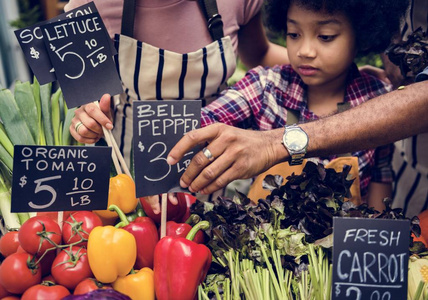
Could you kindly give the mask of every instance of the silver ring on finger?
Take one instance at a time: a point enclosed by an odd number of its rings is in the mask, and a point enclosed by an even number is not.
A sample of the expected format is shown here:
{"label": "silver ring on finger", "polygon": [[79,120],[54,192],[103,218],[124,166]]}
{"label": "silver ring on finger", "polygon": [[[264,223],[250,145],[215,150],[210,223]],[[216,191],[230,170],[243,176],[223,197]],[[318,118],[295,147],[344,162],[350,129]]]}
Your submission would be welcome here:
{"label": "silver ring on finger", "polygon": [[75,129],[75,130],[79,135],[79,130],[80,128],[83,124],[80,120],[77,124],[76,122]]}
{"label": "silver ring on finger", "polygon": [[205,147],[206,148],[203,148],[202,152],[209,161],[213,161],[214,159],[214,157],[209,149]]}

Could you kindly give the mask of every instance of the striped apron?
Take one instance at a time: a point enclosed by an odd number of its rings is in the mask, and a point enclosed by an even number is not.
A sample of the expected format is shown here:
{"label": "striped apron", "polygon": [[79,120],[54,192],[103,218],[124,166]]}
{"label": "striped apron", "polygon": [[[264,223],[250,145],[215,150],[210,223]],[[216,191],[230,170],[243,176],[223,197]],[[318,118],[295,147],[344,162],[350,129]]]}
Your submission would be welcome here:
{"label": "striped apron", "polygon": [[[220,91],[226,87],[226,82],[236,69],[236,59],[230,37],[221,37],[210,44],[194,52],[182,54],[162,49],[132,38],[133,22],[135,15],[135,10],[132,6],[132,1],[125,0],[121,34],[115,36],[115,46],[118,52],[116,63],[125,93],[115,98],[114,121],[115,126],[112,132],[127,162],[130,163],[132,144],[132,132],[133,128],[132,117],[132,102],[136,100],[189,100],[202,99],[203,103],[212,100]],[[124,26],[124,22],[128,22],[132,21],[132,25]]]}
{"label": "striped apron", "polygon": [[423,133],[395,143],[395,151],[393,157],[392,163],[395,176],[392,208],[402,208],[405,215],[410,218],[418,214],[422,211],[428,209],[428,157],[427,153],[428,145],[428,133]]}

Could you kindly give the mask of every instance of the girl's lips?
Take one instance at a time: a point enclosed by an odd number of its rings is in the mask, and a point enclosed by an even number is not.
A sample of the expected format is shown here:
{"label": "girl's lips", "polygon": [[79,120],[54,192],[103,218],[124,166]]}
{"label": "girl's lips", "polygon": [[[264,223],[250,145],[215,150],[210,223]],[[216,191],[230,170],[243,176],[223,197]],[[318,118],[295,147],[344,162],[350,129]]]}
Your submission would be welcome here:
{"label": "girl's lips", "polygon": [[308,66],[301,66],[297,69],[299,69],[300,74],[306,76],[310,76],[314,75],[317,71],[318,69]]}

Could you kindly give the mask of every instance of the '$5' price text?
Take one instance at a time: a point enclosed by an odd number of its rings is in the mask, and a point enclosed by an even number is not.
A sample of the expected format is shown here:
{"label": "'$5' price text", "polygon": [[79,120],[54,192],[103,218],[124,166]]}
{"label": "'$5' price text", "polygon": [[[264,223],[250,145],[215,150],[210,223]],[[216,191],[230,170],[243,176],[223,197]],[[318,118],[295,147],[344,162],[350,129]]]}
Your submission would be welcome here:
{"label": "'$5' price text", "polygon": [[[88,178],[80,180],[76,176],[73,180],[73,185],[70,191],[65,192],[64,198],[57,194],[57,190],[52,185],[58,184],[62,176],[59,175],[36,179],[34,182],[34,194],[37,195],[35,202],[31,201],[27,204],[34,209],[46,209],[52,206],[59,197],[60,200],[65,199],[69,199],[71,207],[78,205],[83,206],[87,205],[91,203],[90,194],[95,192],[93,188],[93,179]],[[19,185],[23,188],[28,184],[27,180],[27,176],[23,175],[20,179]]]}

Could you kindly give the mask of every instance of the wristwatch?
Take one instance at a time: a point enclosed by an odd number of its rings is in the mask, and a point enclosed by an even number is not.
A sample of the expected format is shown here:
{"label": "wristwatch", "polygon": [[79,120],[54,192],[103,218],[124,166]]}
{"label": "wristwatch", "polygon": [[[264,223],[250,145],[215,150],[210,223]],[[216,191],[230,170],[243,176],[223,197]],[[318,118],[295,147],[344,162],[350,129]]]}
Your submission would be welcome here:
{"label": "wristwatch", "polygon": [[305,131],[300,127],[295,124],[289,126],[285,126],[285,129],[282,142],[290,155],[290,159],[289,164],[292,165],[301,165],[305,156],[309,138]]}

